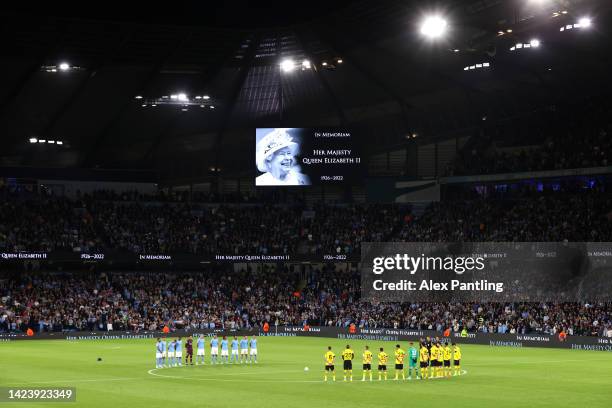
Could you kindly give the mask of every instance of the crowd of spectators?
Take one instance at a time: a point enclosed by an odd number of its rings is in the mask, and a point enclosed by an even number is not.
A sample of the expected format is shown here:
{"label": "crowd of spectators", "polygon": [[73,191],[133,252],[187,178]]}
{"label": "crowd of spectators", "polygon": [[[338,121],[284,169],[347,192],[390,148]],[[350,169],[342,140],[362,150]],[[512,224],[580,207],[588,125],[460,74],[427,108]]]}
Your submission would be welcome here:
{"label": "crowd of spectators", "polygon": [[[542,119],[538,119],[532,128],[527,131],[527,138],[517,143],[518,135],[509,129],[511,143],[505,144],[492,135],[485,132],[459,153],[454,165],[447,169],[447,175],[486,174],[586,168],[612,165],[612,106],[608,98],[595,98],[577,106],[565,106],[552,113],[543,129],[536,129],[538,124],[542,125]],[[496,133],[496,129],[492,128],[488,133]]]}
{"label": "crowd of spectators", "polygon": [[88,253],[111,250],[155,254],[181,253],[210,255],[219,254],[290,254],[351,253],[358,250],[360,242],[366,240],[381,241],[396,228],[408,209],[391,205],[353,206],[330,206],[320,205],[308,209],[301,205],[238,204],[212,205],[191,202],[187,203],[147,201],[113,201],[94,199],[91,195],[75,199],[41,195],[19,199],[7,195],[0,205],[0,252],[39,251],[64,251]]}
{"label": "crowd of spectators", "polygon": [[436,303],[371,303],[360,300],[359,275],[350,267],[313,267],[308,270],[275,270],[260,266],[257,270],[234,270],[217,268],[206,272],[190,273],[169,273],[149,272],[47,273],[7,275],[0,278],[0,332],[23,332],[31,327],[35,332],[63,331],[159,330],[165,327],[190,330],[219,328],[230,329],[261,327],[265,324],[327,326],[347,327],[352,324],[362,328],[398,328],[443,331],[449,328],[457,332],[465,328],[468,332],[534,334],[554,334],[564,331],[567,335],[612,336],[612,303],[488,303],[484,302]]}
{"label": "crowd of spectators", "polygon": [[[431,205],[418,217],[407,207],[392,205],[319,205],[314,207],[257,205],[198,205],[186,203],[114,201],[82,197],[75,199],[59,197],[33,196],[22,199],[6,193],[0,207],[0,251],[53,250],[89,251],[94,249],[163,253],[172,251],[199,253],[223,251],[269,253],[318,253],[325,251],[348,253],[358,250],[362,241],[420,241],[424,242],[483,241],[609,241],[612,234],[612,200],[605,192],[592,190],[580,194],[563,192],[508,199],[483,199],[449,200]],[[233,265],[218,265],[200,273],[175,272],[5,273],[0,276],[0,331],[20,331],[29,327],[37,331],[78,330],[132,330],[158,329],[167,325],[173,328],[237,328],[272,324],[383,327],[441,330],[447,329],[500,333],[556,333],[562,330],[571,335],[612,336],[612,303],[490,303],[482,302],[440,303],[371,303],[361,299],[359,274],[352,268],[315,267],[279,270],[260,266],[254,269],[233,270]]]}
{"label": "crowd of spectators", "polygon": [[61,197],[36,196],[24,200],[7,198],[0,203],[0,252],[39,251],[65,251],[87,253],[102,251],[124,251],[133,253],[164,254],[176,253],[214,255],[219,254],[359,254],[361,242],[398,241],[608,241],[612,235],[612,224],[609,219],[612,203],[610,195],[600,191],[586,191],[578,194],[569,193],[543,194],[513,199],[490,199],[476,198],[445,201],[433,204],[416,218],[409,207],[390,204],[350,205],[317,205],[307,208],[302,205],[227,205],[125,201],[102,201],[87,197],[76,199]]}

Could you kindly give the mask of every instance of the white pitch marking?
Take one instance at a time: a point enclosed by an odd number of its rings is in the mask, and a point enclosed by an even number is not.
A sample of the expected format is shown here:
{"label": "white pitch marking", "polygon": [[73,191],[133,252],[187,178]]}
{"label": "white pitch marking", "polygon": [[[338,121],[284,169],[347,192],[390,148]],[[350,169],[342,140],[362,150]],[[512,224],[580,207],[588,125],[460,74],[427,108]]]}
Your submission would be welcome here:
{"label": "white pitch marking", "polygon": [[[322,380],[294,380],[272,379],[257,380],[251,379],[242,379],[238,380],[232,379],[226,379],[207,377],[186,377],[172,376],[160,374],[154,371],[161,370],[157,368],[148,370],[148,374],[159,377],[185,380],[206,381],[234,382],[236,381],[258,383],[268,383],[272,382],[279,383],[326,383]],[[467,374],[467,370],[461,370],[461,376],[462,376]],[[447,377],[432,377],[429,379],[442,379]],[[386,380],[389,382],[395,382],[392,380]],[[344,381],[337,381],[336,382],[341,383]],[[296,370],[290,372],[298,372]],[[353,381],[357,383],[361,381]],[[403,382],[408,380],[404,380]]]}

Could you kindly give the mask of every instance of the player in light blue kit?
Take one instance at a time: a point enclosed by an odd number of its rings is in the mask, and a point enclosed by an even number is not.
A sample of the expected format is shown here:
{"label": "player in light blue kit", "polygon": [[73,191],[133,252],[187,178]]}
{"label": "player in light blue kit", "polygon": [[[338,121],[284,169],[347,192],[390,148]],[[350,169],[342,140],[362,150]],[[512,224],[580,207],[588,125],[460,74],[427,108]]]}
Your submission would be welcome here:
{"label": "player in light blue kit", "polygon": [[253,336],[250,343],[250,358],[249,362],[252,362],[257,363],[257,340],[255,335],[253,335]]}
{"label": "player in light blue kit", "polygon": [[204,336],[200,335],[196,343],[197,347],[196,361],[196,365],[199,365],[199,363],[205,364],[205,341]]}
{"label": "player in light blue kit", "polygon": [[229,355],[229,346],[228,341],[226,336],[223,336],[223,338],[221,342],[221,361],[227,363],[229,363],[228,359]]}
{"label": "player in light blue kit", "polygon": [[174,340],[173,340],[168,343],[168,366],[172,368],[175,364],[175,344],[176,344]]}
{"label": "player in light blue kit", "polygon": [[235,335],[231,343],[231,356],[230,361],[233,363],[238,363],[239,357],[239,344],[238,340],[236,336]]}
{"label": "player in light blue kit", "polygon": [[164,357],[165,351],[165,344],[166,343],[162,342],[161,338],[158,338],[156,345],[156,368],[162,368],[163,366]]}
{"label": "player in light blue kit", "polygon": [[180,337],[176,340],[175,347],[175,353],[176,363],[178,366],[182,366],[182,341]]}
{"label": "player in light blue kit", "polygon": [[242,363],[246,363],[248,359],[248,338],[249,337],[245,336],[244,337],[240,342],[240,362]]}
{"label": "player in light blue kit", "polygon": [[210,343],[211,349],[211,364],[215,364],[218,363],[218,357],[219,349],[218,351],[219,344],[219,340],[216,333]]}

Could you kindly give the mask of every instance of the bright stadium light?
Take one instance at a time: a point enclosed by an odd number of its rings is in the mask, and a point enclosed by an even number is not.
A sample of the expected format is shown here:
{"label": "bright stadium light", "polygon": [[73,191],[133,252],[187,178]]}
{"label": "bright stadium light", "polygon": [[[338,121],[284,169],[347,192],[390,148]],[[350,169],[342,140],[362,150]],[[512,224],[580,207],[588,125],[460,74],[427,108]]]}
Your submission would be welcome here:
{"label": "bright stadium light", "polygon": [[529,44],[532,45],[530,46],[536,48],[540,46],[540,41],[537,39],[532,39]]}
{"label": "bright stadium light", "polygon": [[302,63],[302,68],[305,69],[309,69],[311,68],[311,64],[309,60],[303,60]]}
{"label": "bright stadium light", "polygon": [[430,16],[425,18],[421,24],[420,33],[424,36],[433,39],[435,39],[443,36],[446,32],[448,24],[446,20],[439,16]]}
{"label": "bright stadium light", "polygon": [[188,98],[186,94],[184,93],[180,93],[177,95],[177,99],[180,101],[188,101]]}
{"label": "bright stadium light", "polygon": [[578,22],[581,28],[587,28],[591,26],[591,19],[587,17],[583,17]]}
{"label": "bright stadium light", "polygon": [[205,101],[206,100],[210,99],[210,96],[209,95],[205,95],[202,97]]}
{"label": "bright stadium light", "polygon": [[63,142],[61,141],[56,141],[56,144],[59,145],[63,145]]}
{"label": "bright stadium light", "polygon": [[30,138],[29,141],[31,143],[37,143],[38,141],[38,139],[36,138]]}
{"label": "bright stadium light", "polygon": [[70,65],[68,64],[69,63],[63,62],[59,64],[59,69],[63,71],[68,71],[66,70],[70,69]]}
{"label": "bright stadium light", "polygon": [[295,68],[295,63],[293,60],[289,59],[285,59],[280,63],[280,67],[282,71],[287,73],[293,71]]}

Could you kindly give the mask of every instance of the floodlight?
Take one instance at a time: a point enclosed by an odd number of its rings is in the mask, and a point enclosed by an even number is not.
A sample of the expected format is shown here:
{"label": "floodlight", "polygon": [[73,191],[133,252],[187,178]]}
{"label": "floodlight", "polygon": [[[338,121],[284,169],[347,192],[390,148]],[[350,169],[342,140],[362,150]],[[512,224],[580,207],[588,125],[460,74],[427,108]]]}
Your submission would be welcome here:
{"label": "floodlight", "polygon": [[530,46],[536,48],[540,46],[540,41],[537,39],[532,39],[529,44],[532,45]]}
{"label": "floodlight", "polygon": [[446,20],[439,16],[429,16],[424,19],[421,25],[420,31],[423,36],[433,39],[438,38],[444,35],[447,29],[448,24]]}
{"label": "floodlight", "polygon": [[285,59],[280,63],[280,67],[283,72],[290,72],[294,70],[295,68],[295,63],[293,60],[289,59]]}
{"label": "floodlight", "polygon": [[186,94],[184,93],[180,93],[177,95],[177,99],[180,101],[188,101],[188,98]]}
{"label": "floodlight", "polygon": [[69,70],[70,66],[68,63],[64,62],[63,62],[59,64],[59,69],[63,71]]}
{"label": "floodlight", "polygon": [[30,138],[29,141],[31,143],[36,143],[38,142],[37,138]]}
{"label": "floodlight", "polygon": [[579,20],[580,27],[585,28],[587,28],[591,26],[591,19],[587,17],[584,17]]}

